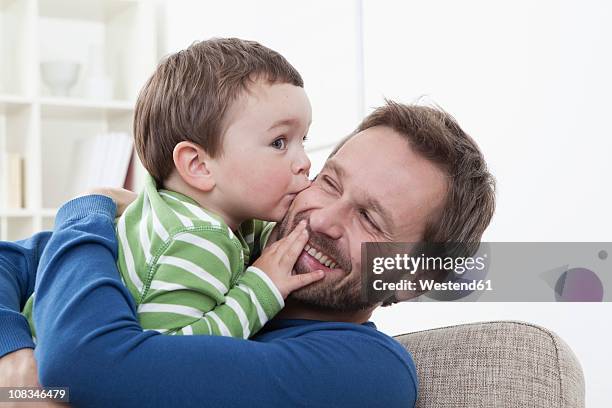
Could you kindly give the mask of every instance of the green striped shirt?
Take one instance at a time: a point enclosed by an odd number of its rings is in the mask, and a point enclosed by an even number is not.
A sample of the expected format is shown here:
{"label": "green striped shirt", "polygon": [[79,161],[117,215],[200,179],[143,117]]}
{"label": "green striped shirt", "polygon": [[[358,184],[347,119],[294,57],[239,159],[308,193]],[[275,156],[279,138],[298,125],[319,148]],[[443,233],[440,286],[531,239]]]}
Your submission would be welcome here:
{"label": "green striped shirt", "polygon": [[[260,254],[274,224],[256,220],[245,222],[235,234],[219,216],[204,209],[187,196],[167,190],[158,191],[152,177],[148,176],[143,191],[118,220],[116,225],[119,244],[118,266],[123,280],[138,305],[138,317],[143,328],[169,334],[208,334],[247,338],[254,334],[284,306],[284,301],[276,286],[264,272],[253,266],[247,267],[251,259],[255,260]],[[35,296],[31,295],[22,312],[27,318],[34,336],[33,312]]]}
{"label": "green striped shirt", "polygon": [[117,221],[117,234],[119,245],[118,265],[122,278],[138,305],[138,316],[143,328],[170,334],[208,334],[247,338],[254,334],[285,305],[278,289],[264,272],[255,267],[247,267],[250,258],[258,255],[274,224],[261,221],[244,222],[235,234],[220,217],[204,209],[187,196],[167,190],[157,190],[154,179],[147,177],[144,190]]}

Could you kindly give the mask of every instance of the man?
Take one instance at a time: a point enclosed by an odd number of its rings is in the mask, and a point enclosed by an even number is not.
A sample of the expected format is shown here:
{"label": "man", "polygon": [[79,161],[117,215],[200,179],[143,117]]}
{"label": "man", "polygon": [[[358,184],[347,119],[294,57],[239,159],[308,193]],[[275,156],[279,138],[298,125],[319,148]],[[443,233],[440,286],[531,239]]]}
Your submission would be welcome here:
{"label": "man", "polygon": [[[331,258],[340,266],[327,270],[324,279],[291,294],[284,309],[253,341],[213,336],[170,337],[142,331],[137,322],[133,302],[118,277],[114,262],[116,244],[112,222],[115,207],[96,195],[73,200],[60,210],[54,235],[40,239],[45,248],[37,278],[36,323],[39,335],[37,353],[41,383],[47,386],[70,386],[72,402],[89,406],[168,406],[172,405],[259,406],[412,406],[416,398],[417,381],[414,364],[404,348],[366,322],[381,301],[360,299],[360,244],[367,241],[400,242],[478,242],[492,215],[494,207],[493,182],[478,148],[450,116],[437,109],[389,102],[369,115],[352,135],[338,146],[310,188],[299,194],[270,240],[287,235],[300,220],[307,220],[310,238],[294,267],[297,274],[321,268],[322,257]],[[15,317],[18,289],[2,294],[0,306],[5,342],[1,354],[28,346],[27,342],[17,341],[20,321]],[[20,280],[14,268],[27,269],[27,265],[10,267],[0,262],[1,279],[8,280],[28,295],[28,273]],[[38,245],[15,247],[5,244],[2,253],[17,252],[25,258],[38,250]],[[32,371],[31,355],[11,360],[12,353],[0,360],[0,370],[16,361]],[[205,367],[221,367],[212,375]],[[9,259],[15,266],[19,255]]]}

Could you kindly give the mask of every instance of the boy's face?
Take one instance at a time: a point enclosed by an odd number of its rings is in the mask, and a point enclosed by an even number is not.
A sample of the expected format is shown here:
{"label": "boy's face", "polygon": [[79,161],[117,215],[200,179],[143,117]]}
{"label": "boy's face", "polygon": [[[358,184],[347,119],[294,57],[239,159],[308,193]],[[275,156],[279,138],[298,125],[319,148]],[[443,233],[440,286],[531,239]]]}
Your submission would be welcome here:
{"label": "boy's face", "polygon": [[303,142],[311,122],[311,106],[303,88],[284,83],[271,84],[262,80],[258,80],[231,105],[226,117],[226,127],[223,136],[223,154],[214,160],[215,187],[222,196],[226,206],[223,211],[234,219],[260,219],[278,221],[282,219],[297,193],[309,186],[308,174],[310,167],[310,162],[304,151]]}

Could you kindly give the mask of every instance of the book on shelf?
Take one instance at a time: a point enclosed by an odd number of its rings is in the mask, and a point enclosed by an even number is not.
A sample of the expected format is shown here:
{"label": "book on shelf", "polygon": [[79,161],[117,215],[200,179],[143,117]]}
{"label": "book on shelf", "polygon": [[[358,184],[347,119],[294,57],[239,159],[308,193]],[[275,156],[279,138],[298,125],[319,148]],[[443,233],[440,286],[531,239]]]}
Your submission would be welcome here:
{"label": "book on shelf", "polygon": [[133,150],[133,139],[128,133],[114,132],[106,134],[101,134],[94,137],[81,139],[75,143],[72,158],[72,176],[68,181],[67,192],[76,195],[94,187],[123,187],[125,182]]}
{"label": "book on shelf", "polygon": [[4,162],[4,168],[1,174],[4,174],[5,196],[5,208],[10,209],[20,209],[25,207],[25,180],[24,157],[18,153],[12,153],[5,153]]}

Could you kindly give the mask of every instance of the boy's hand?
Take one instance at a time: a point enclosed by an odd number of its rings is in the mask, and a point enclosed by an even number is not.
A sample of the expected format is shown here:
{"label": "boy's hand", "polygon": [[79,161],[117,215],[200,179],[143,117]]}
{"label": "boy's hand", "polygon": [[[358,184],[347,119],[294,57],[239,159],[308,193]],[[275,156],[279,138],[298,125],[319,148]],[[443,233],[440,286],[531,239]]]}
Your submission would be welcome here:
{"label": "boy's hand", "polygon": [[121,216],[127,207],[137,198],[137,194],[129,190],[121,188],[105,187],[101,187],[99,188],[94,188],[88,191],[84,195],[90,195],[94,194],[107,196],[113,200],[117,207],[116,217]]}
{"label": "boy's hand", "polygon": [[261,256],[252,264],[266,273],[276,285],[284,299],[293,291],[319,280],[324,277],[324,272],[320,270],[308,273],[293,275],[292,273],[294,265],[308,240],[308,234],[305,221],[301,221],[289,235],[282,239],[265,248]]}

